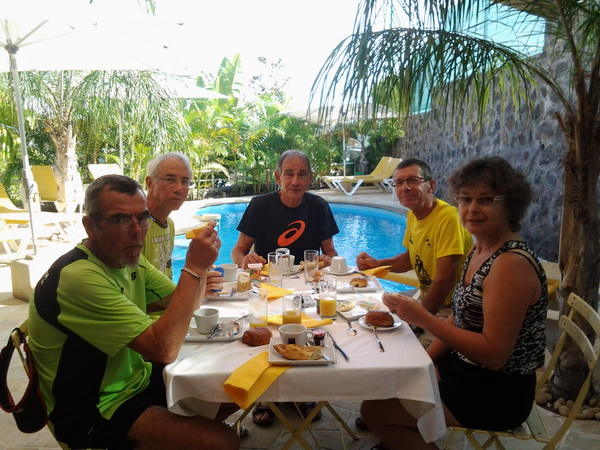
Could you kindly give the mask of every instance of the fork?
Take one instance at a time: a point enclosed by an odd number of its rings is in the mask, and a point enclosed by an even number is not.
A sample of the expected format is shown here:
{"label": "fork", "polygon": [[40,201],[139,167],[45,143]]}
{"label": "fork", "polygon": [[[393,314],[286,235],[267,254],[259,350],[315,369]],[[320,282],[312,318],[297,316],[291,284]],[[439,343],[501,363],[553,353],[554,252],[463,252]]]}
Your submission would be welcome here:
{"label": "fork", "polygon": [[380,352],[385,352],[384,348],[377,334],[376,327],[371,324],[368,324],[371,329],[373,330],[374,334],[375,337],[380,349]]}

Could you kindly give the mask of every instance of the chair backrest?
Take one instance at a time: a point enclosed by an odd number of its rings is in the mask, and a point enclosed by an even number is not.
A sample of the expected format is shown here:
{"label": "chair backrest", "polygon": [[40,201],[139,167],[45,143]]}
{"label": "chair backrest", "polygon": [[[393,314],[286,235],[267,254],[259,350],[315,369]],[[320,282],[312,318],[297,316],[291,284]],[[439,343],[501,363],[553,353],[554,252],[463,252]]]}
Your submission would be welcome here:
{"label": "chair backrest", "polygon": [[376,177],[380,175],[379,174],[387,165],[392,158],[393,157],[386,156],[382,156],[378,163],[368,176],[372,177]]}
{"label": "chair backrest", "polygon": [[11,200],[6,191],[3,185],[0,182],[0,212],[4,213],[7,212],[23,212],[24,210],[16,207]]}
{"label": "chair backrest", "polygon": [[[561,332],[552,356],[546,368],[537,383],[536,388],[540,390],[553,374],[557,362],[569,337],[576,343],[586,362],[587,368],[586,378],[581,387],[569,414],[550,442],[550,445],[558,443],[567,431],[579,412],[589,390],[594,370],[600,356],[600,347],[594,350],[594,343],[600,335],[600,317],[594,309],[580,297],[572,292],[567,300],[570,310],[567,316],[563,315],[558,322]],[[589,338],[577,323],[581,323],[583,319],[593,332],[593,337]]]}
{"label": "chair backrest", "polygon": [[117,164],[88,164],[88,168],[94,180],[104,175],[111,174],[117,174],[122,175],[123,173],[122,168]]}
{"label": "chair backrest", "polygon": [[48,165],[41,165],[39,166],[31,166],[31,170],[35,181],[37,185],[41,201],[53,202],[58,200],[58,187],[52,166]]}
{"label": "chair backrest", "polygon": [[381,168],[380,172],[373,178],[386,179],[392,177],[395,171],[397,166],[403,158],[390,158],[385,165]]}

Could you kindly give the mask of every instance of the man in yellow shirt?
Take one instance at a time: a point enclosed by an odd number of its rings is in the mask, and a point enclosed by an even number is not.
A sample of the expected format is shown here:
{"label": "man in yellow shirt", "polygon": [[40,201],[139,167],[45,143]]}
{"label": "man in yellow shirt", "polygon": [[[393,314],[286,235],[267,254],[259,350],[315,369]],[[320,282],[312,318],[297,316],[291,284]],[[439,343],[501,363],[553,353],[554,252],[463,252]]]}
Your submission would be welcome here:
{"label": "man in yellow shirt", "polygon": [[419,287],[422,294],[422,304],[434,314],[449,308],[453,290],[460,276],[465,257],[472,245],[472,238],[459,221],[457,208],[433,196],[436,184],[432,177],[431,170],[426,163],[417,159],[404,159],[398,166],[394,173],[393,184],[398,199],[402,205],[409,209],[403,244],[407,251],[389,258],[375,259],[364,251],[357,256],[357,267],[362,270],[385,265],[392,265],[391,271],[399,273],[414,270],[419,280]]}
{"label": "man in yellow shirt", "polygon": [[[466,255],[473,244],[471,235],[465,230],[459,220],[457,208],[435,197],[434,193],[436,184],[429,166],[423,161],[412,158],[402,160],[398,165],[393,176],[393,184],[397,198],[402,205],[409,209],[403,244],[407,251],[389,258],[375,259],[366,252],[360,253],[357,257],[357,267],[362,270],[387,265],[392,266],[391,271],[400,273],[412,270],[416,272],[419,281],[420,299],[425,308],[441,319],[449,317],[452,294],[461,274]],[[416,327],[415,333],[419,334],[419,340],[426,348],[431,342],[434,336]],[[359,416],[355,421],[357,427],[364,430],[369,429]]]}

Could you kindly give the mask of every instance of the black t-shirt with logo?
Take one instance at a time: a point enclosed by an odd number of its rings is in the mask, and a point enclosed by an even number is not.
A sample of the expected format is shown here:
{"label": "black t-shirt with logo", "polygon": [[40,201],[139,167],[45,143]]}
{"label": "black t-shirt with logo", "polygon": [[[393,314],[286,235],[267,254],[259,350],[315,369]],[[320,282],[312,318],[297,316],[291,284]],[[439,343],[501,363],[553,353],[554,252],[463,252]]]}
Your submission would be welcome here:
{"label": "black t-shirt with logo", "polygon": [[320,243],[332,237],[339,232],[336,222],[328,203],[317,195],[305,193],[301,205],[294,208],[287,207],[281,202],[278,191],[254,197],[250,202],[238,226],[237,230],[255,239],[254,251],[266,259],[269,252],[273,252],[278,248],[285,247],[290,249],[290,253],[295,256],[296,263],[304,259],[304,250],[312,249],[321,250]]}

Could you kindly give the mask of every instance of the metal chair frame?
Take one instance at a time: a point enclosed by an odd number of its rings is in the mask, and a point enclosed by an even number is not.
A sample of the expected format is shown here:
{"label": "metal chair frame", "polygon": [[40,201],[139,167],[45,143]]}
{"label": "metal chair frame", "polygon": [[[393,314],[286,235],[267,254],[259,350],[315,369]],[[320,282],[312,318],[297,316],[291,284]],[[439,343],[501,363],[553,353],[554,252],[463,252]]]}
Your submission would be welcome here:
{"label": "metal chair frame", "polygon": [[[444,448],[449,448],[456,434],[463,433],[474,449],[485,449],[495,444],[496,448],[506,449],[499,438],[514,438],[524,440],[535,440],[546,444],[543,449],[554,449],[567,432],[575,419],[588,393],[590,386],[594,369],[600,357],[600,348],[594,350],[594,340],[600,336],[600,317],[596,311],[580,297],[573,293],[566,299],[570,309],[568,315],[562,315],[559,321],[561,333],[551,358],[543,373],[536,383],[536,390],[541,389],[550,379],[568,336],[576,343],[581,351],[587,363],[587,375],[580,389],[569,414],[554,434],[550,434],[546,429],[537,406],[534,401],[530,414],[525,423],[515,429],[501,432],[458,427],[450,427],[451,432],[444,444]],[[590,339],[574,321],[576,312],[581,319],[587,321],[595,335]],[[484,434],[488,436],[486,441],[482,444],[476,439],[475,434]]]}

